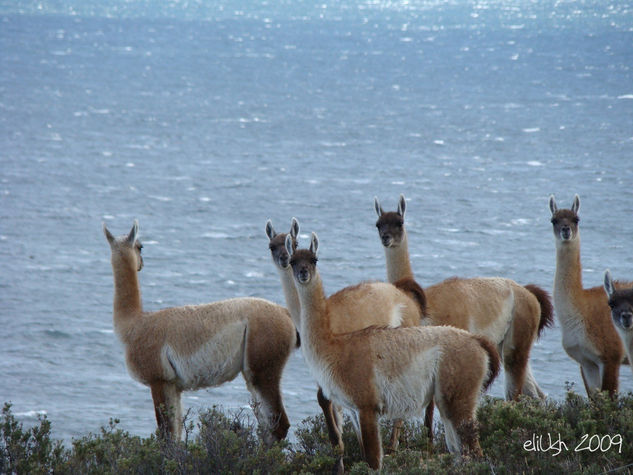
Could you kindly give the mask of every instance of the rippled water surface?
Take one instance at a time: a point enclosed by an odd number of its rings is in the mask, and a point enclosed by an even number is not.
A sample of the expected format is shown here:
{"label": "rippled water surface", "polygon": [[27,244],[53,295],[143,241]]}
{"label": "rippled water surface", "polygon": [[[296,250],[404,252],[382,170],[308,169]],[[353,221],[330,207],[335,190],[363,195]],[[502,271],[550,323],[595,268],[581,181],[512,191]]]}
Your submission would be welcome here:
{"label": "rippled water surface", "polygon": [[[66,439],[97,431],[112,417],[119,417],[123,428],[145,436],[155,429],[149,390],[127,376],[121,346],[112,331],[112,279],[108,246],[100,228],[105,221],[114,233],[125,233],[138,218],[146,265],[140,276],[146,310],[237,296],[257,296],[283,303],[283,293],[268,253],[264,224],[269,217],[280,231],[288,228],[292,215],[300,219],[304,245],[311,230],[320,233],[320,269],[328,293],[364,279],[384,279],[384,256],[375,230],[374,195],[393,210],[400,192],[408,197],[407,220],[413,268],[423,286],[451,276],[503,276],[551,290],[555,265],[548,199],[551,192],[567,208],[576,192],[581,198],[583,276],[587,287],[600,285],[607,266],[615,278],[633,279],[633,8],[622,1],[438,1],[267,2],[126,2],[66,1],[0,3],[0,395],[25,422],[47,413],[57,436]],[[562,398],[568,381],[584,393],[577,365],[563,352],[558,327],[548,330],[532,351],[532,365],[537,381],[552,398]],[[292,425],[318,412],[313,381],[298,351],[287,366],[282,385]],[[241,377],[221,387],[186,394],[184,405],[195,410],[218,403],[228,409],[248,407],[248,395]],[[621,389],[633,391],[632,371],[622,367]],[[503,376],[491,392],[502,396]]]}

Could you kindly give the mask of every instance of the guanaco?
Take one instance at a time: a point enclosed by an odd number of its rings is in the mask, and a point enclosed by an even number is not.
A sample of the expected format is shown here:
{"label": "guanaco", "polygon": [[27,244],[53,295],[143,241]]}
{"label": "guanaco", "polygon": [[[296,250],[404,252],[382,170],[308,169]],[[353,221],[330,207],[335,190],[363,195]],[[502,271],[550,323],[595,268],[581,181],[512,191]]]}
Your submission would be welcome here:
{"label": "guanaco", "polygon": [[603,288],[599,286],[587,289],[583,288],[580,249],[579,209],[580,205],[580,196],[575,195],[570,209],[559,209],[552,194],[549,199],[549,205],[556,248],[556,264],[553,293],[555,313],[561,325],[562,337],[562,346],[570,357],[579,363],[581,374],[588,396],[593,397],[596,391],[608,391],[612,396],[618,389],[619,369],[624,357],[624,348],[612,321],[608,301]]}
{"label": "guanaco", "polygon": [[[365,310],[362,299],[370,290],[363,284],[344,289],[326,299],[317,266],[318,237],[312,232],[310,249],[294,250],[291,236],[286,236],[286,245],[301,306],[301,333],[303,353],[310,370],[327,397],[337,404],[352,411],[359,435],[364,458],[373,469],[380,469],[382,461],[382,447],[377,419],[382,416],[393,419],[420,415],[431,399],[435,399],[445,425],[447,446],[451,452],[481,456],[475,411],[481,393],[498,374],[499,358],[494,345],[484,338],[452,327],[423,327],[391,328],[374,326],[348,333],[336,334],[331,329],[332,315],[340,311],[361,316]],[[384,311],[376,307],[373,312]]]}
{"label": "guanaco", "polygon": [[[368,311],[361,313],[351,314],[344,312],[334,314],[330,322],[332,331],[336,334],[359,330],[373,325],[386,326],[410,326],[419,325],[425,306],[424,293],[415,282],[410,282],[411,279],[404,279],[396,284],[402,292],[393,292],[390,284],[374,282],[366,285],[373,289],[369,297],[362,299]],[[285,244],[286,236],[290,236],[292,248],[296,250],[299,224],[296,218],[292,218],[289,233],[279,233],[275,231],[271,220],[267,221],[265,229],[273,262],[280,276],[286,303],[296,327],[301,330],[301,309],[290,263],[290,257]],[[333,446],[343,449],[342,433],[342,417],[340,408],[332,406],[331,401],[324,396],[320,387],[316,396],[324,415],[329,437]],[[389,294],[388,304],[392,310],[385,313],[372,312],[371,309],[378,304],[375,299]],[[399,435],[402,425],[402,420],[394,421],[389,450],[396,451]],[[433,436],[431,422],[428,422],[429,437]],[[347,295],[356,297],[354,290]]]}
{"label": "guanaco", "polygon": [[153,312],[143,311],[138,273],[143,268],[142,245],[138,238],[138,224],[136,220],[128,235],[114,237],[104,224],[103,229],[111,250],[111,260],[114,278],[113,318],[115,331],[124,346],[128,371],[133,378],[150,387],[158,426],[162,436],[180,440],[182,429],[181,395],[183,391],[220,385],[233,379],[241,372],[252,396],[254,409],[265,443],[269,445],[285,437],[290,425],[283,405],[280,384],[283,369],[291,352],[297,345],[296,331],[287,309],[266,300],[257,298],[235,298],[202,305],[167,308]]}
{"label": "guanaco", "polygon": [[604,280],[604,287],[608,297],[608,303],[615,328],[621,339],[628,358],[629,364],[633,359],[633,288],[630,282],[625,288],[620,282],[614,282],[612,278],[609,270],[606,270]]}
{"label": "guanaco", "polygon": [[[431,325],[451,325],[485,337],[498,346],[505,370],[505,395],[508,400],[515,399],[522,394],[544,400],[545,396],[534,379],[529,363],[529,357],[532,345],[545,328],[553,325],[553,312],[550,298],[546,291],[535,285],[521,286],[512,280],[498,277],[488,278],[461,278],[453,277],[424,289],[427,303],[427,310],[423,323]],[[385,212],[376,197],[374,201],[375,209],[378,216],[376,226],[386,256],[387,278],[390,283],[407,276],[413,277],[409,254],[407,233],[404,222],[406,203],[404,195],[400,195],[397,211]]]}

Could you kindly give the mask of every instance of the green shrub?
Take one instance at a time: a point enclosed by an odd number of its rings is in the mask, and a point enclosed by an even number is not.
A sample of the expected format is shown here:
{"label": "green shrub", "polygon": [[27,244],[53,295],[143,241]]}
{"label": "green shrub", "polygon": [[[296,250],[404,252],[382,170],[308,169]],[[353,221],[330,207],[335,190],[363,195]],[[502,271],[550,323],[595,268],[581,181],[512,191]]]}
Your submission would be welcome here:
{"label": "green shrub", "polygon": [[[215,474],[252,473],[259,474],[330,473],[340,456],[330,444],[322,415],[307,418],[295,428],[296,443],[282,441],[267,450],[257,435],[256,424],[242,412],[227,415],[215,407],[199,414],[197,421],[186,419],[184,441],[174,442],[161,439],[157,433],[145,438],[132,435],[118,428],[118,421],[114,419],[96,435],[92,434],[73,440],[70,449],[51,439],[51,424],[45,416],[39,417],[36,425],[26,430],[13,416],[10,404],[5,404],[0,417],[0,473],[33,474]],[[426,431],[420,420],[404,423],[397,452],[383,458],[383,473],[431,474],[440,473],[498,474],[529,473],[630,473],[633,468],[633,393],[613,399],[601,394],[591,401],[570,391],[563,402],[543,402],[525,398],[512,402],[486,397],[479,408],[480,440],[485,456],[482,460],[455,457],[446,451],[441,422],[436,425],[434,446],[430,446]],[[350,421],[347,417],[344,426],[345,451],[343,457],[346,471],[353,474],[374,473],[362,459],[360,448]],[[381,425],[383,444],[387,444],[393,424],[386,422]]]}
{"label": "green shrub", "polygon": [[287,442],[283,441],[275,444],[268,451],[257,436],[256,424],[241,411],[228,417],[215,407],[200,415],[198,426],[199,434],[195,440],[194,445],[200,448],[199,455],[192,462],[195,473],[263,473],[282,472],[287,463],[286,451]]}
{"label": "green shrub", "polygon": [[155,435],[148,438],[143,438],[131,435],[116,426],[120,422],[116,419],[111,419],[107,428],[102,428],[99,435],[90,434],[79,439],[73,440],[72,449],[68,453],[66,459],[66,469],[69,473],[98,474],[152,473],[165,472],[165,461],[162,456],[161,445]]}
{"label": "green shrub", "polygon": [[62,462],[64,457],[64,450],[61,442],[50,440],[51,424],[45,416],[38,416],[39,424],[27,430],[23,430],[23,425],[17,421],[11,412],[11,404],[5,403],[3,407],[0,422],[0,473],[30,473],[34,474],[49,473],[56,470]]}
{"label": "green shrub", "polygon": [[[515,403],[486,397],[478,412],[481,444],[485,454],[495,468],[495,473],[541,473],[552,472],[593,473],[614,470],[625,466],[633,461],[633,451],[629,443],[633,438],[633,395],[621,395],[613,400],[605,394],[598,394],[595,399],[589,400],[569,391],[563,403],[549,401],[543,402],[528,398],[522,398]],[[621,440],[621,444],[616,446],[612,443]]]}

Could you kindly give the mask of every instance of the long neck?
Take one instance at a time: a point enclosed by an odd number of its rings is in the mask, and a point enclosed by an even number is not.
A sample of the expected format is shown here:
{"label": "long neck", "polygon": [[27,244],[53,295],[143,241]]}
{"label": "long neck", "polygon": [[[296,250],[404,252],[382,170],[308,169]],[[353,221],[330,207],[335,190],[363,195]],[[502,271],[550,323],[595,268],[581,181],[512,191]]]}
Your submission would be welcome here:
{"label": "long neck", "polygon": [[413,273],[411,268],[408,247],[408,240],[406,230],[403,230],[403,235],[400,245],[396,247],[384,247],[385,251],[387,270],[387,278],[388,282],[393,283],[404,277],[413,277]]}
{"label": "long neck", "polygon": [[114,279],[114,305],[113,305],[115,325],[122,322],[126,319],[142,313],[142,306],[140,288],[138,277],[138,272],[127,262],[123,261],[113,262],[112,263]]}
{"label": "long neck", "polygon": [[278,268],[286,303],[287,308],[297,329],[301,330],[301,306],[298,293],[295,284],[293,276],[292,268],[289,267],[285,269]]}
{"label": "long neck", "polygon": [[577,236],[573,241],[567,242],[556,241],[556,266],[554,286],[554,294],[560,296],[569,295],[582,290],[582,272],[580,254],[580,236]]}
{"label": "long neck", "polygon": [[312,346],[317,342],[327,341],[331,334],[329,317],[326,300],[321,279],[317,271],[308,285],[297,284],[297,291],[299,298],[301,309],[301,330],[302,340],[309,342]]}

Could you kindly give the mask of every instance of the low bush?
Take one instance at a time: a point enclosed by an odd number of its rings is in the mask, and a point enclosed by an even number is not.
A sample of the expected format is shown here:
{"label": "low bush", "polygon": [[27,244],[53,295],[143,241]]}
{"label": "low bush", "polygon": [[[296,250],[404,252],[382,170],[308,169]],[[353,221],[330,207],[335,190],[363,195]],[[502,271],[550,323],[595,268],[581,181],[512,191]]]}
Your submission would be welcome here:
{"label": "low bush", "polygon": [[[226,414],[215,407],[199,414],[197,421],[186,418],[184,442],[164,441],[155,434],[145,438],[132,435],[119,428],[115,418],[97,434],[91,434],[74,440],[69,448],[51,438],[51,422],[43,415],[33,427],[25,428],[12,413],[10,404],[5,404],[0,417],[0,473],[33,474],[141,474],[330,473],[341,455],[347,472],[354,474],[368,474],[373,472],[362,459],[359,445],[349,419],[345,420],[344,432],[345,452],[339,455],[330,445],[322,415],[307,418],[295,428],[295,442],[283,441],[266,450],[258,437],[255,422],[244,413]],[[384,457],[382,472],[416,474],[454,473],[495,474],[532,473],[630,473],[633,469],[633,394],[621,395],[615,399],[600,395],[591,401],[570,391],[563,402],[543,402],[525,398],[513,403],[485,396],[478,411],[480,440],[486,458],[479,460],[458,458],[446,453],[441,422],[435,428],[435,445],[431,447],[424,426],[418,420],[405,423],[400,439],[400,447],[395,453]],[[381,425],[384,446],[388,442],[392,423]]]}

